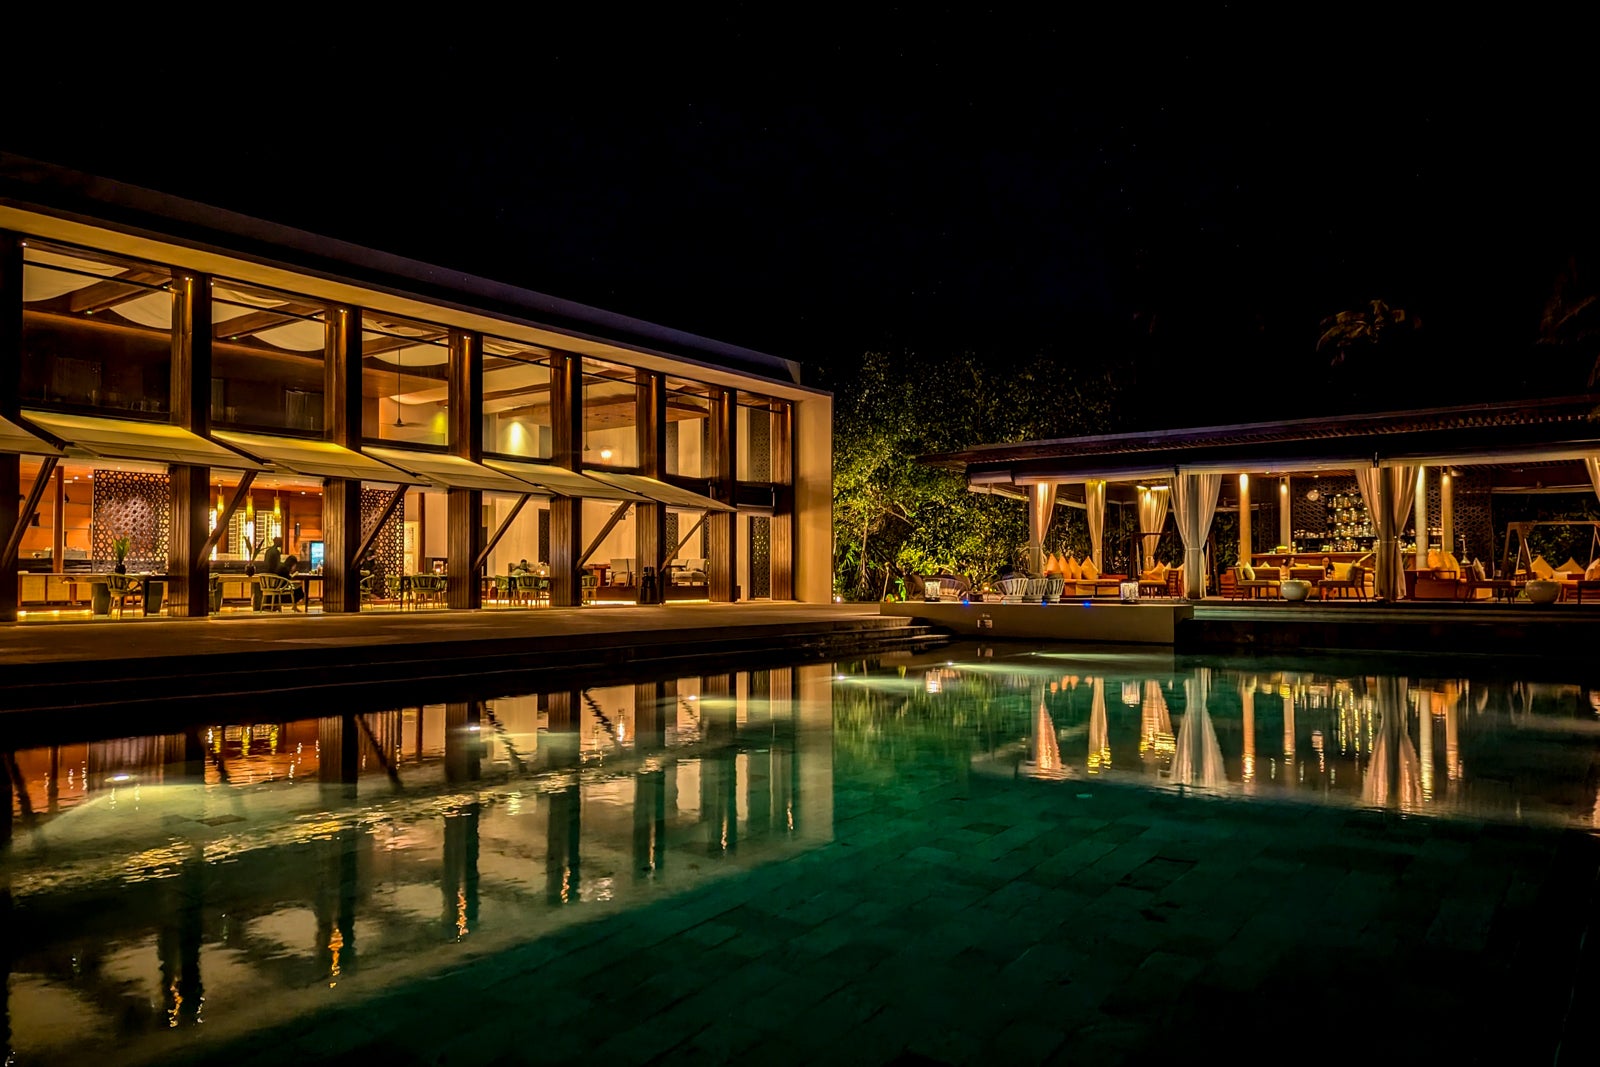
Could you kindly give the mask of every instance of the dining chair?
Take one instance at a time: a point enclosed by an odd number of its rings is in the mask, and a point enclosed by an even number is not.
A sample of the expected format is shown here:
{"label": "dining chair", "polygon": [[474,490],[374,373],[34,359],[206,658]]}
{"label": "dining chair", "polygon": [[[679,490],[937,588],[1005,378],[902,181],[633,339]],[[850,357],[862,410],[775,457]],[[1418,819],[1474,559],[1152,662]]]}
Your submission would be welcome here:
{"label": "dining chair", "polygon": [[271,573],[257,574],[261,595],[261,610],[280,610],[286,602],[293,611],[295,606],[297,588],[296,583],[286,577]]}
{"label": "dining chair", "polygon": [[123,616],[125,604],[130,599],[139,599],[142,603],[142,584],[139,579],[125,574],[108,574],[106,583],[109,595],[117,603],[117,615],[119,619]]}

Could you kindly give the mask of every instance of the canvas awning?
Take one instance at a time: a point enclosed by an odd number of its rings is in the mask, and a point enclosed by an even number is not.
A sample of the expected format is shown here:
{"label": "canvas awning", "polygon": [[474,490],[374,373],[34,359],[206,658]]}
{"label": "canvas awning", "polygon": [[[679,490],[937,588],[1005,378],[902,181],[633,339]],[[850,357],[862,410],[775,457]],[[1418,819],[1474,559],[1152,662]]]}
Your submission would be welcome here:
{"label": "canvas awning", "polygon": [[302,439],[226,430],[212,430],[214,438],[251,456],[293,473],[314,477],[348,479],[391,484],[426,484],[427,480],[329,441]]}
{"label": "canvas awning", "polygon": [[64,441],[68,455],[79,455],[108,460],[121,460],[260,471],[268,469],[263,465],[227,447],[170,424],[31,410],[23,411],[25,420]]}
{"label": "canvas awning", "polygon": [[547,495],[547,491],[532,483],[511,476],[503,472],[460,457],[442,453],[413,451],[369,446],[363,449],[364,454],[413,474],[430,486],[441,489],[465,489],[515,494]]}
{"label": "canvas awning", "polygon": [[5,419],[0,418],[0,454],[23,454],[45,456],[63,456],[63,451],[54,444]]}
{"label": "canvas awning", "polygon": [[540,486],[559,496],[587,499],[616,501],[649,502],[651,498],[623,489],[594,477],[554,465],[514,460],[486,459],[486,465],[513,476]]}
{"label": "canvas awning", "polygon": [[593,471],[589,475],[667,506],[683,509],[701,511],[733,512],[737,509],[712,498],[647,476]]}

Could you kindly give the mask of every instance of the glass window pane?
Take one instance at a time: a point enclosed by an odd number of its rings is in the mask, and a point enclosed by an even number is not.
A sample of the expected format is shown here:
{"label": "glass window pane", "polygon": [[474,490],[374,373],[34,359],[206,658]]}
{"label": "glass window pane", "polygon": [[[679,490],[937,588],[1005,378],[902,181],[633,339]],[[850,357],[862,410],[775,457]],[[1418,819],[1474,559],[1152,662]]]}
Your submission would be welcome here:
{"label": "glass window pane", "polygon": [[29,239],[24,250],[22,365],[20,395],[24,403],[63,410],[82,410],[122,416],[164,418],[169,409],[173,301],[171,268]]}
{"label": "glass window pane", "polygon": [[448,329],[371,311],[362,312],[363,407],[363,434],[367,439],[437,446],[448,445]]}
{"label": "glass window pane", "polygon": [[311,299],[217,278],[212,287],[213,353],[211,419],[217,425],[248,429],[320,432],[323,426],[324,357],[327,340],[327,307]]}
{"label": "glass window pane", "polygon": [[484,337],[482,421],[483,449],[488,454],[535,459],[548,459],[553,455],[550,412],[550,376],[547,350],[520,342]]}
{"label": "glass window pane", "polygon": [[666,473],[692,478],[711,477],[712,473],[707,458],[710,454],[711,406],[707,386],[674,378],[667,378],[667,418],[664,469]]}
{"label": "glass window pane", "polygon": [[585,431],[583,449],[583,463],[588,466],[619,468],[638,468],[639,462],[637,408],[639,389],[636,371],[632,368],[585,358],[583,362],[584,412]]}

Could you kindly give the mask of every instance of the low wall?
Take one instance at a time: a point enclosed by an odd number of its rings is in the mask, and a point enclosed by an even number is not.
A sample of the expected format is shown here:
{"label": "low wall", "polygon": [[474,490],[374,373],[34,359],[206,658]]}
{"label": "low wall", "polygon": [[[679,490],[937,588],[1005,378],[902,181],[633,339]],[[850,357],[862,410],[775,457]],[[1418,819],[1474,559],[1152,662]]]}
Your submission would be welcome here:
{"label": "low wall", "polygon": [[[916,619],[962,636],[1034,639],[1071,642],[1174,645],[1179,624],[1193,617],[1193,607],[1184,601],[1159,601],[1132,603],[1099,601],[1069,601],[1052,605],[1030,604],[961,604],[957,602],[887,602],[880,604],[880,614]],[[979,625],[987,618],[988,626]]]}

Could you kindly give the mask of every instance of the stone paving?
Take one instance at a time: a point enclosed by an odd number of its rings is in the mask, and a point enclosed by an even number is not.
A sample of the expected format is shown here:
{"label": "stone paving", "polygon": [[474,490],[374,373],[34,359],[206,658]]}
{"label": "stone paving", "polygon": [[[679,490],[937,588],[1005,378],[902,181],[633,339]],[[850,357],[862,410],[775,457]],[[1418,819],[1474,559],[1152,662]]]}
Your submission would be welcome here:
{"label": "stone paving", "polygon": [[1350,1060],[1570,1064],[1596,1062],[1597,951],[1589,930],[1597,902],[1600,842],[1590,834],[1329,808],[1220,799],[1096,783],[989,779],[930,768],[905,772],[889,790],[869,781],[836,778],[833,842],[694,893],[575,928],[383,995],[359,1007],[308,1019],[213,1053],[216,1062],[440,1064],[593,1063],[1128,1063],[1276,1059],[1299,1064]]}

